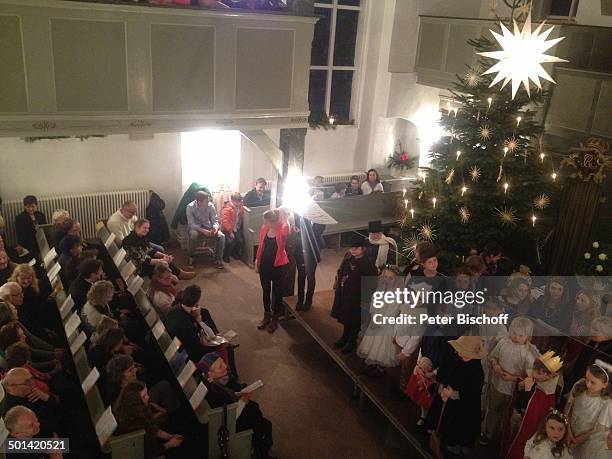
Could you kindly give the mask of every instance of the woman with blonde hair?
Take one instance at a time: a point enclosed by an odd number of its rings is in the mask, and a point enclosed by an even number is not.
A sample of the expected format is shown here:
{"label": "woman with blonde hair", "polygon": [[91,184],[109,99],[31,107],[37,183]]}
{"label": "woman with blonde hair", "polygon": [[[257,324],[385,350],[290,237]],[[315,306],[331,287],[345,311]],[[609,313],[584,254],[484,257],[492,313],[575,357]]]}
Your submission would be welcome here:
{"label": "woman with blonde hair", "polygon": [[48,282],[44,284],[44,288],[42,290],[34,270],[29,264],[19,264],[15,268],[8,282],[15,282],[21,287],[23,295],[23,304],[19,306],[19,320],[34,334],[45,340],[58,344],[58,336],[60,336],[61,325],[58,312],[53,301],[47,301],[52,293]]}
{"label": "woman with blonde hair", "polygon": [[101,280],[94,283],[87,294],[87,300],[80,315],[89,330],[90,334],[99,323],[103,316],[113,317],[113,314],[109,305],[109,304],[113,297],[114,293],[114,285],[109,281],[105,280]]}

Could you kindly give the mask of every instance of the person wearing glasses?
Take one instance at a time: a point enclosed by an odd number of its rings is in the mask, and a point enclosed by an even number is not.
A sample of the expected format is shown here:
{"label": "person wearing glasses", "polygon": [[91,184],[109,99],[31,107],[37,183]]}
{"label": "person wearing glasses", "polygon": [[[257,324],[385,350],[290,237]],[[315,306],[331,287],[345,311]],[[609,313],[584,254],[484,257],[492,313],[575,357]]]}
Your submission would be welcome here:
{"label": "person wearing glasses", "polygon": [[54,397],[38,388],[30,372],[24,368],[14,368],[9,370],[3,379],[2,384],[5,391],[5,396],[2,413],[5,414],[12,408],[16,406],[23,406],[34,412],[40,423],[41,430],[49,432],[59,433],[59,428],[60,424],[57,413],[61,411],[59,406]]}

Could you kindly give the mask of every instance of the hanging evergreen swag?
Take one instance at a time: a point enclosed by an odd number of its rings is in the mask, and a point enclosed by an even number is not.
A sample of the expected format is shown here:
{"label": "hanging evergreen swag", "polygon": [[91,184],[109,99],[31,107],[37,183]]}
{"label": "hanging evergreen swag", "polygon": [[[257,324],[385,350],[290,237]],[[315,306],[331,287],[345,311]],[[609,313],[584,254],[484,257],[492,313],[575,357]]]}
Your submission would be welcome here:
{"label": "hanging evergreen swag", "polygon": [[387,167],[390,168],[395,168],[401,171],[408,169],[413,168],[415,164],[417,157],[412,157],[403,149],[400,141],[398,141],[396,151],[388,158]]}

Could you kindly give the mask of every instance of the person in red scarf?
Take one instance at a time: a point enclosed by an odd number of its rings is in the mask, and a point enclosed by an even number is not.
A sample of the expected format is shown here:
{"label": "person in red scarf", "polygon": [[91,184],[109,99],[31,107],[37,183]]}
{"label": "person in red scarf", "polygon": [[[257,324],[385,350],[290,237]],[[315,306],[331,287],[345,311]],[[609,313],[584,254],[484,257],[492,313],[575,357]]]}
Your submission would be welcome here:
{"label": "person in red scarf", "polygon": [[273,333],[278,327],[278,317],[282,312],[282,286],[285,268],[289,261],[286,249],[286,240],[290,233],[291,228],[288,222],[288,211],[281,208],[266,211],[263,215],[264,221],[260,233],[260,239],[256,257],[255,270],[259,273],[263,294],[264,316],[257,329],[267,329],[269,333]]}

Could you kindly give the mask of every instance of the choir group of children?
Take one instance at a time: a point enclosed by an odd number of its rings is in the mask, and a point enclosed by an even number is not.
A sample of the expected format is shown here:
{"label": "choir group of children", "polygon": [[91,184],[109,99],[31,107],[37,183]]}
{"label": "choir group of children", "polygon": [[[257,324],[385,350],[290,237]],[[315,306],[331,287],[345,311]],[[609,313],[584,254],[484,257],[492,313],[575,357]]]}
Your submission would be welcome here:
{"label": "choir group of children", "polygon": [[[562,334],[552,337],[535,336],[542,324],[532,308],[520,310],[521,300],[512,302],[511,288],[525,284],[530,296],[531,282],[526,274],[510,276],[508,284],[486,300],[484,306],[478,313],[493,316],[510,315],[508,327],[501,324],[460,327],[434,325],[390,328],[362,320],[361,341],[356,353],[365,360],[366,372],[373,375],[388,374],[384,368],[399,366],[410,375],[399,379],[403,392],[422,410],[417,425],[434,437],[440,437],[445,448],[444,457],[482,456],[473,449],[479,444],[488,458],[500,451],[499,457],[510,459],[612,459],[612,356],[610,352],[612,340],[612,318],[605,314],[592,316],[583,336],[572,337]],[[394,265],[379,269],[378,290],[393,291],[397,288],[454,289],[474,289],[473,272],[462,266],[451,279],[437,273],[437,254],[430,244],[417,247],[416,262],[402,276]],[[352,247],[341,268],[336,286],[336,317],[338,303],[349,294],[343,290],[356,270],[360,276],[372,275],[373,268],[359,247]],[[361,305],[361,318],[380,312],[386,315],[433,313],[432,305],[407,305],[391,302],[375,309],[353,290],[351,300]],[[349,325],[340,341],[356,339],[356,314]],[[578,298],[574,313],[568,312],[571,324],[583,316]],[[437,306],[436,314],[452,315],[454,309]],[[554,293],[549,280],[543,296],[549,299]],[[478,275],[487,275],[486,263]]]}

